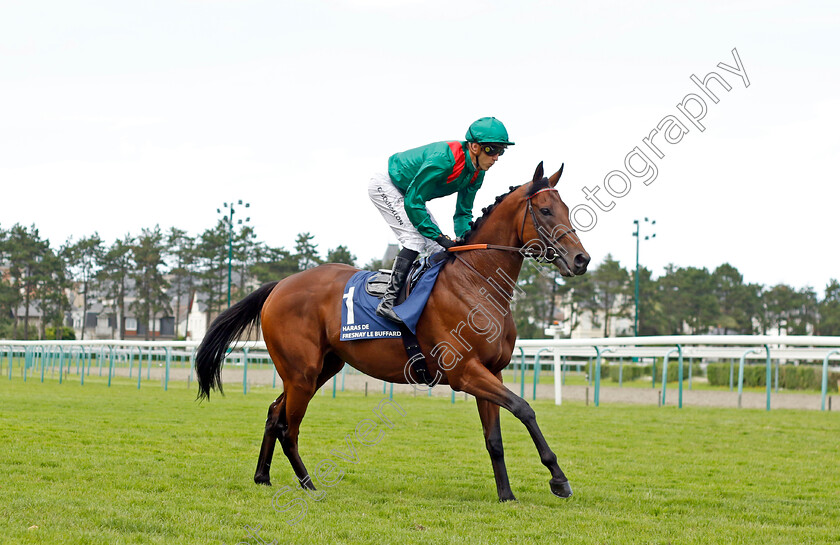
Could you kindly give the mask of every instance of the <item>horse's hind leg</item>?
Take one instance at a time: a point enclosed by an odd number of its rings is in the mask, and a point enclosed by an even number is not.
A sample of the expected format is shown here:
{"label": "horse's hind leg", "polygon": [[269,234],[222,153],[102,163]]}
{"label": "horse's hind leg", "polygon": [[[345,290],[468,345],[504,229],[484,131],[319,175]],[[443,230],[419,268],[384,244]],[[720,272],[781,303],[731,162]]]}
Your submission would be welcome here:
{"label": "horse's hind leg", "polygon": [[260,484],[270,485],[270,467],[277,438],[282,435],[286,426],[285,419],[285,391],[271,404],[269,408],[265,426],[265,430],[257,466],[254,478],[255,483]]}
{"label": "horse's hind leg", "polygon": [[285,404],[285,419],[286,425],[279,437],[281,446],[303,488],[316,489],[301,459],[298,450],[298,436],[301,422],[304,416],[309,403],[317,390],[340,370],[344,364],[343,360],[332,354],[327,354],[323,360],[323,367],[315,382],[297,382],[284,385],[286,395]]}

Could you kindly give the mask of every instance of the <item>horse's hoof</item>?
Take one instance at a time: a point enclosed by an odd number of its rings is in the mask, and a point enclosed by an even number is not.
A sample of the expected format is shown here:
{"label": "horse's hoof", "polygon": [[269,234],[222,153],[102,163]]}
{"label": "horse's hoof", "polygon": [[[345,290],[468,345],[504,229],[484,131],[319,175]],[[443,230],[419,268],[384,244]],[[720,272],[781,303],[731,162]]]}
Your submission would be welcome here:
{"label": "horse's hoof", "polygon": [[510,494],[502,496],[499,497],[499,502],[502,503],[512,501],[516,501],[516,500],[515,496],[511,493]]}
{"label": "horse's hoof", "polygon": [[563,498],[567,498],[572,496],[572,490],[568,481],[556,482],[550,479],[550,488],[552,493],[557,496]]}
{"label": "horse's hoof", "polygon": [[254,480],[255,483],[259,485],[271,486],[270,477],[266,475],[267,476],[259,475],[255,475]]}

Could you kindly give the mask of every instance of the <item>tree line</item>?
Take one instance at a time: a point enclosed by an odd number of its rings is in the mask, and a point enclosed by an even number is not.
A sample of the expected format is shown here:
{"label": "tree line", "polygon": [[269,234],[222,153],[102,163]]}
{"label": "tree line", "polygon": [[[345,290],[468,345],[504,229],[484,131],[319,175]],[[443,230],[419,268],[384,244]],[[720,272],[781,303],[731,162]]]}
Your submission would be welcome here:
{"label": "tree line", "polygon": [[[311,233],[299,233],[293,250],[270,246],[258,240],[253,228],[247,224],[233,229],[222,219],[215,226],[194,237],[175,227],[165,231],[158,226],[142,229],[139,234],[128,234],[108,245],[97,233],[78,239],[70,238],[57,248],[44,239],[35,225],[28,227],[17,224],[8,229],[0,228],[0,338],[32,339],[73,337],[72,328],[66,326],[66,319],[71,309],[70,297],[75,296],[84,321],[94,300],[102,304],[116,317],[111,323],[113,338],[125,339],[126,312],[131,312],[140,324],[155,324],[155,317],[175,317],[176,338],[186,333],[178,330],[179,323],[185,316],[180,301],[197,293],[205,305],[208,318],[227,307],[229,257],[232,282],[230,288],[232,302],[239,300],[261,283],[282,278],[324,262],[337,262],[355,265],[356,257],[343,245],[328,251],[323,259]],[[42,316],[37,330],[29,325],[34,314]],[[153,329],[145,332],[145,338],[154,337]]]}
{"label": "tree line", "polygon": [[[227,307],[229,251],[231,270],[231,299],[234,303],[264,282],[277,280],[325,262],[356,264],[356,258],[344,244],[329,250],[322,257],[311,233],[298,233],[293,250],[271,246],[259,240],[249,224],[233,227],[223,220],[194,237],[173,226],[165,231],[158,226],[142,229],[139,234],[129,234],[108,244],[96,233],[76,240],[72,237],[56,248],[40,236],[37,226],[15,225],[6,230],[0,225],[0,338],[63,338],[73,333],[66,325],[73,295],[84,319],[94,301],[101,303],[115,318],[111,324],[113,338],[125,338],[125,318],[128,311],[141,323],[154,325],[156,317],[175,317],[176,338],[186,333],[178,329],[184,312],[179,303],[197,294],[205,306],[208,319]],[[840,284],[832,278],[821,300],[811,286],[799,289],[783,284],[768,286],[745,282],[739,270],[727,263],[713,269],[669,265],[663,275],[655,279],[646,267],[639,270],[639,335],[722,333],[770,333],[840,335]],[[581,277],[561,278],[556,267],[526,262],[518,281],[524,293],[514,303],[514,317],[521,338],[539,338],[561,313],[573,333],[585,315],[609,337],[611,321],[634,316],[634,274],[609,255],[602,263]],[[42,317],[37,331],[30,327],[30,316],[37,311]],[[374,259],[363,267],[372,270],[391,265]],[[618,334],[633,335],[632,327]]]}
{"label": "tree line", "polygon": [[[828,281],[823,298],[819,298],[812,287],[797,288],[784,284],[769,286],[746,282],[735,266],[725,263],[711,271],[706,268],[669,266],[659,278],[653,278],[650,269],[640,267],[639,272],[639,335],[703,334],[707,333],[738,334],[840,335],[840,284],[835,278]],[[520,336],[524,338],[538,338],[543,336],[543,331],[556,317],[561,302],[564,309],[564,319],[572,332],[579,327],[584,314],[588,314],[594,325],[602,328],[603,336],[610,336],[610,323],[617,318],[633,318],[635,309],[635,271],[624,268],[609,254],[604,261],[585,275],[562,279],[555,267],[539,269],[537,265],[523,267],[520,278],[525,294],[514,311]],[[632,327],[618,334],[633,335]]]}

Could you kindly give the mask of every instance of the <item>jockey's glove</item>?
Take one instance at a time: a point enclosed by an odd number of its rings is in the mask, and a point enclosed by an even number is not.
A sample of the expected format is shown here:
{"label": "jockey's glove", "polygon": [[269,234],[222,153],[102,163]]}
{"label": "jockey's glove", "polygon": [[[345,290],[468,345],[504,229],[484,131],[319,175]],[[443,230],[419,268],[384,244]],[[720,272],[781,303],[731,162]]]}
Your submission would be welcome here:
{"label": "jockey's glove", "polygon": [[447,250],[452,247],[457,245],[457,243],[447,236],[442,234],[442,235],[436,238],[435,242]]}

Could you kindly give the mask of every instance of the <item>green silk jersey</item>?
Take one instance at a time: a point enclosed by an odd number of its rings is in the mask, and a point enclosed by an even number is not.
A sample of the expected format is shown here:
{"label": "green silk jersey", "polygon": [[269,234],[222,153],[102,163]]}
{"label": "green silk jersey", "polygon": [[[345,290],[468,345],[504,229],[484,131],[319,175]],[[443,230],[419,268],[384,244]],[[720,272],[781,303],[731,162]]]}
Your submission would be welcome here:
{"label": "green silk jersey", "polygon": [[485,173],[476,169],[469,157],[467,142],[454,141],[434,143],[395,154],[390,157],[388,163],[388,172],[393,183],[404,196],[404,207],[408,218],[423,236],[433,240],[443,234],[432,220],[426,208],[426,201],[457,193],[456,210],[453,218],[456,237],[461,237],[468,231],[476,192],[481,187]]}

